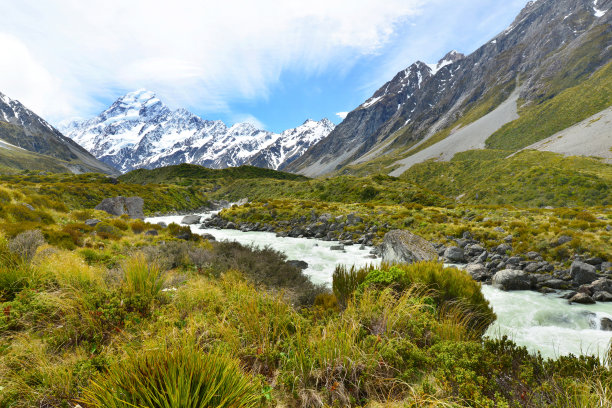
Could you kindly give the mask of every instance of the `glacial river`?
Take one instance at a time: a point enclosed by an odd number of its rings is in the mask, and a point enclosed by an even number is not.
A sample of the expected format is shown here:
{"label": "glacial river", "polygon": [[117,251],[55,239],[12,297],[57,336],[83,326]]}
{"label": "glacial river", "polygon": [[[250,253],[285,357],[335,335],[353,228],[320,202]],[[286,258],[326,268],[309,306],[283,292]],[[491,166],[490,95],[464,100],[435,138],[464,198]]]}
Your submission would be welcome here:
{"label": "glacial river", "polygon": [[[483,292],[497,315],[497,320],[488,330],[486,335],[490,337],[498,337],[506,335],[520,345],[525,346],[532,351],[538,351],[545,357],[554,357],[571,354],[577,355],[584,354],[600,356],[605,354],[612,339],[612,332],[600,331],[600,322],[602,317],[612,318],[612,303],[598,303],[594,305],[570,305],[557,294],[544,295],[529,291],[505,292],[483,284]],[[243,232],[235,230],[200,229],[199,225],[191,225],[193,233],[207,233],[212,235],[218,240],[236,241],[242,244],[263,247],[268,246],[286,254],[288,259],[302,260],[308,263],[308,268],[303,272],[315,283],[323,283],[331,287],[332,273],[339,264],[361,266],[380,263],[380,259],[370,259],[369,254],[370,248],[361,251],[358,245],[346,246],[344,251],[332,251],[330,247],[339,243],[311,239],[295,238],[279,238],[274,233],[260,232]],[[149,222],[181,223],[182,216],[169,216],[145,219]]]}

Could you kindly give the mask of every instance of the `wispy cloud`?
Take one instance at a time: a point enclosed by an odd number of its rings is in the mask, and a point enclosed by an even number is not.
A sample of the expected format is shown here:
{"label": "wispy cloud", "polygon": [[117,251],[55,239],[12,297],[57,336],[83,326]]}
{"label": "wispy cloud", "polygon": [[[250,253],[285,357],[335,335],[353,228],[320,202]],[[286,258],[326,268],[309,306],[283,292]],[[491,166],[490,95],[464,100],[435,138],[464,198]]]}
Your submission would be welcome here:
{"label": "wispy cloud", "polygon": [[397,28],[418,13],[425,0],[312,0],[308,2],[263,0],[219,1],[178,0],[173,2],[134,0],[94,0],[79,2],[68,0],[22,0],[3,4],[3,25],[0,29],[0,89],[54,121],[73,115],[86,115],[99,108],[97,100],[110,94],[142,87],[153,89],[171,105],[193,107],[208,111],[227,111],[231,101],[265,98],[286,69],[312,76],[328,69],[347,70],[362,57],[376,54],[389,42]]}
{"label": "wispy cloud", "polygon": [[338,112],[337,114],[336,112],[336,116],[337,116],[343,120],[346,118],[349,112]]}

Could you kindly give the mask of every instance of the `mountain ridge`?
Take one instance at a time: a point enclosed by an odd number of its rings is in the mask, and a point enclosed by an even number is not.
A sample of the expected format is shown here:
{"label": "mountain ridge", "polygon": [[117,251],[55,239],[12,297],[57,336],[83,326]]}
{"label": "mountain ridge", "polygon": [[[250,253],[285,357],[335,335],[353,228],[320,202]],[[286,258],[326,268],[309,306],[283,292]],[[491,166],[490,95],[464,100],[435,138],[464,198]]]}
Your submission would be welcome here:
{"label": "mountain ridge", "polygon": [[431,138],[433,143],[444,137],[457,125],[465,125],[492,111],[511,95],[517,84],[521,85],[520,99],[522,104],[537,104],[584,80],[612,58],[611,1],[573,0],[539,0],[527,4],[510,26],[469,55],[461,56],[444,64],[435,72],[431,66],[418,61],[399,73],[375,92],[371,98],[348,114],[329,136],[313,147],[285,169],[312,177],[332,173],[341,169],[386,155],[397,156],[398,161],[411,153],[410,148],[420,141]]}
{"label": "mountain ridge", "polygon": [[118,98],[111,106],[96,117],[83,121],[68,123],[63,128],[67,135],[80,144],[102,161],[114,166],[125,172],[138,168],[152,168],[183,163],[197,164],[211,168],[235,167],[246,164],[275,169],[282,168],[305,152],[310,146],[329,134],[334,126],[327,118],[320,121],[306,120],[302,125],[278,134],[259,129],[249,123],[237,123],[229,127],[221,121],[206,120],[184,109],[171,110],[152,92],[141,89]]}
{"label": "mountain ridge", "polygon": [[[0,139],[9,145],[3,146],[2,161],[10,167],[18,169],[26,169],[33,167],[39,170],[50,168],[54,171],[64,171],[77,173],[90,172],[99,172],[116,175],[118,170],[99,161],[83,148],[55,128],[20,102],[0,93]],[[56,159],[58,163],[51,163],[52,159]]]}

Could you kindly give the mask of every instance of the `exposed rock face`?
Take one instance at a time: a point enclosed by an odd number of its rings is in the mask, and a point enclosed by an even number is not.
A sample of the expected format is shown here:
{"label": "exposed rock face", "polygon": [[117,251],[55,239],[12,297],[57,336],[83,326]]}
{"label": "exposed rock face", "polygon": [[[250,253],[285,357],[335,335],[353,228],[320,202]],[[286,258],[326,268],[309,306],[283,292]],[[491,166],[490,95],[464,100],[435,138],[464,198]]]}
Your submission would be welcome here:
{"label": "exposed rock face", "polygon": [[[520,76],[522,84],[520,97],[528,102],[536,100],[546,92],[546,81],[561,71],[569,57],[588,47],[593,37],[608,35],[611,17],[609,0],[540,0],[529,2],[509,27],[468,56],[453,52],[443,58],[438,65],[432,66],[419,61],[399,73],[377,91],[364,103],[351,112],[328,136],[310,148],[308,152],[288,166],[288,170],[314,176],[332,172],[346,165],[360,163],[428,137],[451,125],[477,103],[483,101],[488,95],[495,94],[501,102],[507,99],[515,89],[516,79]],[[609,62],[612,52],[610,47],[598,45],[601,49],[588,61],[590,73]],[[595,12],[594,4],[597,9],[606,13]]]}
{"label": "exposed rock face", "polygon": [[430,242],[406,230],[394,230],[388,232],[383,239],[382,248],[382,258],[383,262],[394,263],[412,263],[422,261],[438,260],[438,253]]}
{"label": "exposed rock face", "polygon": [[115,216],[120,216],[126,214],[131,218],[144,219],[143,206],[145,201],[140,197],[129,197],[117,196],[119,197],[107,198],[100,203],[94,209],[104,211]]}
{"label": "exposed rock face", "polygon": [[533,277],[521,271],[508,269],[506,269],[496,273],[492,279],[492,285],[505,291],[524,290],[528,290],[532,288],[533,284]]}
{"label": "exposed rock face", "polygon": [[570,268],[570,274],[574,282],[579,285],[593,283],[598,277],[595,267],[586,263],[578,261],[574,261]]}

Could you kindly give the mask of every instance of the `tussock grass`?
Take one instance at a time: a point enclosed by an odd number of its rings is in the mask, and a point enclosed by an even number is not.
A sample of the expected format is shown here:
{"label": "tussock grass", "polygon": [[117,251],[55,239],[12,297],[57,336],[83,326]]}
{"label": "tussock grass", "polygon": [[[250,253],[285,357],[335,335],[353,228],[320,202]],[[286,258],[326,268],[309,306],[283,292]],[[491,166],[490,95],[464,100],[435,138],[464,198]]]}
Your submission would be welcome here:
{"label": "tussock grass", "polygon": [[150,350],[131,355],[121,362],[110,367],[107,372],[94,379],[84,393],[82,401],[88,407],[111,408],[144,407],[155,408],[246,407],[259,407],[262,396],[261,389],[254,380],[243,374],[237,361],[218,353],[206,353],[193,344],[187,343],[170,349]]}
{"label": "tussock grass", "polygon": [[124,288],[127,294],[132,295],[140,295],[147,298],[153,298],[157,297],[163,288],[164,284],[164,277],[163,270],[155,263],[148,262],[143,253],[136,253],[125,261],[122,266],[122,270],[124,274]]}

